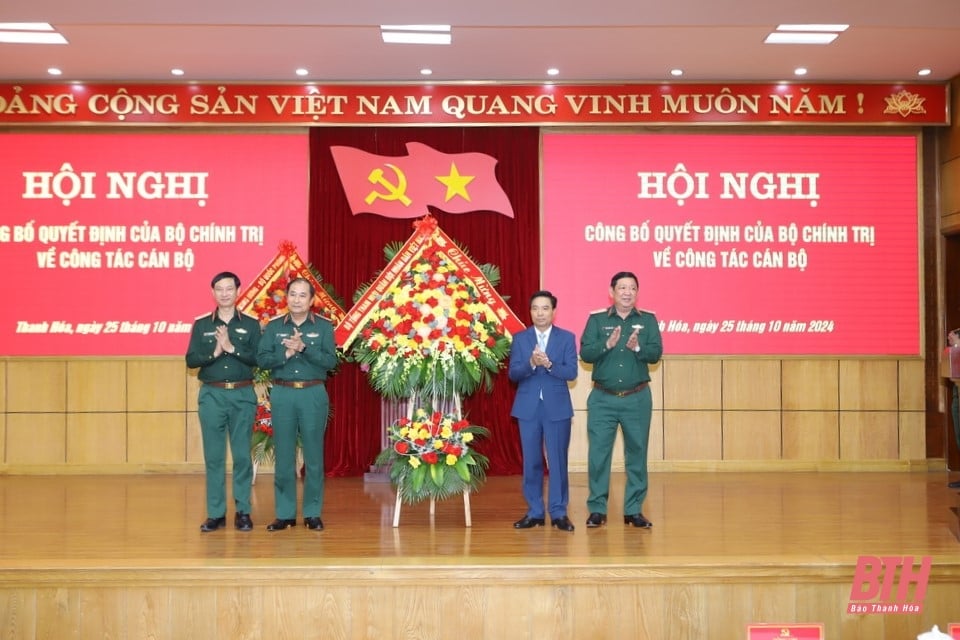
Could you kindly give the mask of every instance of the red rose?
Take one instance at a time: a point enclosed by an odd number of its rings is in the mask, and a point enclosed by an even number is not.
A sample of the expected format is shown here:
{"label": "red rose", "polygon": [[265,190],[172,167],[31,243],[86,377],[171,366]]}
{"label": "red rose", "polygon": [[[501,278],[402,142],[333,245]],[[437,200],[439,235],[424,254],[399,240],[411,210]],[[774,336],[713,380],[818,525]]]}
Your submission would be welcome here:
{"label": "red rose", "polygon": [[436,452],[431,451],[424,454],[422,456],[423,461],[429,464],[435,464],[439,461]]}
{"label": "red rose", "polygon": [[405,454],[410,450],[406,441],[399,441],[395,443],[394,448],[399,454]]}
{"label": "red rose", "polygon": [[491,336],[492,337],[488,337],[486,341],[486,345],[491,348],[495,346],[496,344],[496,340]]}

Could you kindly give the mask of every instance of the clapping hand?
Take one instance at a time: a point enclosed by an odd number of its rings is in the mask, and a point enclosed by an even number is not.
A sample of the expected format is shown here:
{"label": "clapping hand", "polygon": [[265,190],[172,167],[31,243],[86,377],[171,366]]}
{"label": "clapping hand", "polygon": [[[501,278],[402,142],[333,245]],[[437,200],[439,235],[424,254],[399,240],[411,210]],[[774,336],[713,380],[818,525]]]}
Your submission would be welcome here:
{"label": "clapping hand", "polygon": [[618,326],[613,329],[613,330],[608,337],[606,344],[606,349],[613,349],[617,344],[620,338],[621,334],[621,328]]}
{"label": "clapping hand", "polygon": [[535,346],[531,357],[530,362],[533,367],[542,366],[548,369],[551,368],[552,364],[546,353],[537,346]]}
{"label": "clapping hand", "polygon": [[217,346],[215,350],[215,356],[223,352],[231,353],[235,350],[230,339],[228,330],[226,325],[220,325],[216,327],[216,338]]}
{"label": "clapping hand", "polygon": [[305,344],[302,339],[302,335],[299,329],[294,329],[293,335],[291,337],[283,339],[282,343],[286,350],[286,357],[291,357],[297,353],[302,352],[305,347]]}

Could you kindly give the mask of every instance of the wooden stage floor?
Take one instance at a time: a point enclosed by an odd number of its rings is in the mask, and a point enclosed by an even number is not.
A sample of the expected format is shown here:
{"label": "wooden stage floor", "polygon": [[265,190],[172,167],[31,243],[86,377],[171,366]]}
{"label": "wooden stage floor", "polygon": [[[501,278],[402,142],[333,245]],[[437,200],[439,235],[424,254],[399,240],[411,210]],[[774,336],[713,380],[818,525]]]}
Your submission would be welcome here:
{"label": "wooden stage floor", "polygon": [[[457,498],[438,503],[432,519],[427,503],[403,507],[399,528],[392,527],[394,498],[390,485],[356,478],[327,480],[323,532],[297,528],[271,533],[264,526],[273,519],[272,475],[260,475],[254,487],[253,532],[234,531],[230,512],[226,529],[204,534],[197,529],[204,517],[204,481],[201,475],[78,476],[0,476],[0,626],[0,638],[117,637],[285,637],[285,620],[338,621],[315,635],[293,632],[296,637],[464,637],[608,637],[622,627],[633,638],[744,638],[747,623],[824,623],[829,638],[914,638],[921,629],[960,621],[960,549],[956,491],[948,489],[946,473],[890,472],[794,473],[654,473],[644,512],[655,524],[651,531],[622,525],[623,474],[614,474],[608,524],[600,529],[585,528],[586,477],[572,474],[570,516],[577,528],[572,534],[547,527],[517,532],[511,524],[525,513],[518,477],[493,477],[471,498],[472,527],[464,527],[463,502]],[[925,609],[918,615],[852,615],[845,610],[859,555],[933,557]],[[478,619],[455,633],[431,616],[434,606],[443,608],[469,595],[471,602],[459,615]],[[423,618],[415,623],[401,613],[413,601]],[[452,586],[454,595],[435,598],[431,593]],[[281,585],[307,590],[291,596]],[[256,633],[235,635],[238,624]]]}

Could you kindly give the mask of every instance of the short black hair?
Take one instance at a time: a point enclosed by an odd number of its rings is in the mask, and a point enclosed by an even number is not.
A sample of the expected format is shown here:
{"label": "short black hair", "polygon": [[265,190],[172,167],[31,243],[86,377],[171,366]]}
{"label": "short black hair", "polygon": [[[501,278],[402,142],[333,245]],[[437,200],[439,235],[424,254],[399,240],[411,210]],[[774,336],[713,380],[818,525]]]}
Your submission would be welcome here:
{"label": "short black hair", "polygon": [[615,274],[612,278],[610,284],[611,288],[615,287],[617,282],[621,279],[626,278],[632,278],[637,286],[639,286],[638,278],[634,273],[627,271],[622,271]]}
{"label": "short black hair", "polygon": [[211,281],[211,288],[214,288],[217,282],[226,278],[232,279],[236,287],[239,289],[241,282],[238,276],[233,273],[228,271],[224,271],[219,273],[215,275]]}
{"label": "short black hair", "polygon": [[549,299],[553,308],[556,309],[557,305],[557,300],[556,296],[547,290],[541,290],[534,293],[530,298],[530,306],[536,298],[543,297]]}
{"label": "short black hair", "polygon": [[308,285],[310,295],[312,298],[315,294],[315,289],[313,285],[307,278],[302,277],[298,277],[291,280],[288,284],[285,291],[289,294],[291,287],[296,283],[300,282],[305,283]]}

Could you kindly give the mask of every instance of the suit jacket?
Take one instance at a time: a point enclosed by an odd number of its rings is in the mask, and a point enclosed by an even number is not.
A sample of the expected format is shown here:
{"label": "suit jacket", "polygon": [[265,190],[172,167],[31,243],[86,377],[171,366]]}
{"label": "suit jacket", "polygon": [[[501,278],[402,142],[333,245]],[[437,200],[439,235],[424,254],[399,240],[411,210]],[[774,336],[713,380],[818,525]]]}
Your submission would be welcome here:
{"label": "suit jacket", "polygon": [[577,378],[578,364],[574,334],[555,325],[551,328],[546,352],[552,364],[550,372],[543,366],[531,367],[530,359],[537,344],[536,328],[532,326],[515,335],[511,347],[509,370],[509,378],[518,384],[511,415],[519,419],[531,419],[535,417],[541,393],[547,418],[552,421],[573,418],[573,409],[568,382]]}

